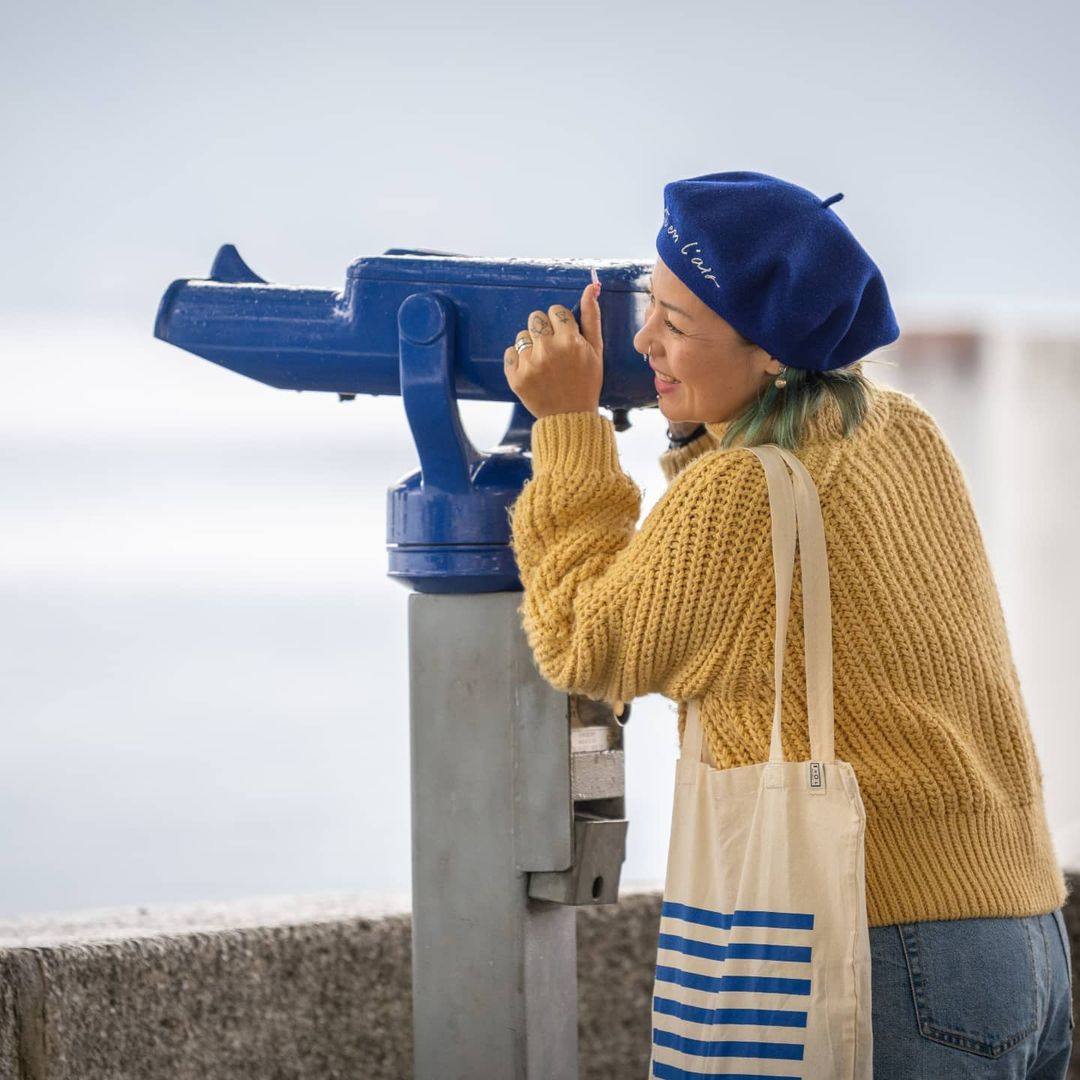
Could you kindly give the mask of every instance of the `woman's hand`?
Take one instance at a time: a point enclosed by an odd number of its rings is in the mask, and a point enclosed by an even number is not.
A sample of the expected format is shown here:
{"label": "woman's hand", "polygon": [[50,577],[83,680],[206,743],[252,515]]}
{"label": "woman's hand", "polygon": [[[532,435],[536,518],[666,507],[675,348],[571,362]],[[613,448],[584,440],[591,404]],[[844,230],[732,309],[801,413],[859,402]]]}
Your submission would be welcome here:
{"label": "woman's hand", "polygon": [[593,285],[589,283],[582,293],[581,304],[582,327],[580,332],[571,311],[562,305],[552,305],[546,314],[538,310],[529,313],[528,328],[517,333],[516,340],[532,343],[519,352],[516,346],[508,347],[504,354],[504,370],[510,388],[535,418],[566,412],[597,411],[603,377],[603,347],[600,312]]}

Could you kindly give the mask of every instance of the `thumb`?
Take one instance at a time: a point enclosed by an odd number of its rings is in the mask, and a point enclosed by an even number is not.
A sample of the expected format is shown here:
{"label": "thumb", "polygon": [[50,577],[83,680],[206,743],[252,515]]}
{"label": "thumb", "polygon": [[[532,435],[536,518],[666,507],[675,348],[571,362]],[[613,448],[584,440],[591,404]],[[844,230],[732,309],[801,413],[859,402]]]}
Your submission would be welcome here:
{"label": "thumb", "polygon": [[583,291],[581,302],[581,334],[595,350],[598,356],[603,357],[603,345],[601,316],[599,303],[594,286],[590,283]]}

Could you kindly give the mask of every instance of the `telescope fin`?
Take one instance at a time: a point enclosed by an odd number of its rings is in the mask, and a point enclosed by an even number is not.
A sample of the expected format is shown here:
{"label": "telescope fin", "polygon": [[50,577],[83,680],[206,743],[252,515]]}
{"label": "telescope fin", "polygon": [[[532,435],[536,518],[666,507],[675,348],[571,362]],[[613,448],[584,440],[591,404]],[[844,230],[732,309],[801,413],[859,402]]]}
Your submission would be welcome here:
{"label": "telescope fin", "polygon": [[236,247],[232,244],[225,244],[220,247],[215,257],[210,274],[210,280],[225,283],[266,283],[265,279],[254,273],[241,257]]}

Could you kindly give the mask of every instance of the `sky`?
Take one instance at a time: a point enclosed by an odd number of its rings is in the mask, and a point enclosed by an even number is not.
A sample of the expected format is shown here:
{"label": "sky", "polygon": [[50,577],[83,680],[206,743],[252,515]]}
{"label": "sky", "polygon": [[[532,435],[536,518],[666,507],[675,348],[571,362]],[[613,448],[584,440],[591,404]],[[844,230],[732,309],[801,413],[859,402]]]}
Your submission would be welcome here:
{"label": "sky", "polygon": [[1080,265],[1073,255],[1078,232],[1080,86],[1074,72],[1080,8],[1062,0],[1026,6],[1002,2],[679,3],[505,4],[225,3],[63,3],[12,7],[0,47],[0,96],[5,152],[0,210],[7,256],[0,271],[0,312],[99,312],[147,325],[164,288],[173,277],[204,276],[220,243],[234,242],[257,273],[275,282],[339,288],[352,258],[410,245],[488,255],[652,257],[666,181],[736,168],[766,172],[843,200],[833,206],[879,264],[897,301],[969,295],[1074,299],[1080,291]]}

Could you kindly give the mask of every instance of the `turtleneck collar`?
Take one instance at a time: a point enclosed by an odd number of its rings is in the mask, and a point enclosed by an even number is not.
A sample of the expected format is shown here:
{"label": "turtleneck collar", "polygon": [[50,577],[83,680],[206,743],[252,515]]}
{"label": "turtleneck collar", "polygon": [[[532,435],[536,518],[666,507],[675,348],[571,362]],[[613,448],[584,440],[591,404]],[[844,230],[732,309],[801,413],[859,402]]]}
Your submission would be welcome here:
{"label": "turtleneck collar", "polygon": [[[804,422],[802,441],[803,445],[814,443],[834,441],[843,438],[843,421],[839,406],[832,394],[826,394],[822,398],[816,412]],[[870,398],[871,408],[861,425],[856,430],[856,434],[876,429],[883,424],[888,412],[888,401],[883,388],[869,379],[872,390]],[[721,440],[733,421],[706,422],[707,431],[717,440]],[[860,361],[853,370],[862,370]]]}

